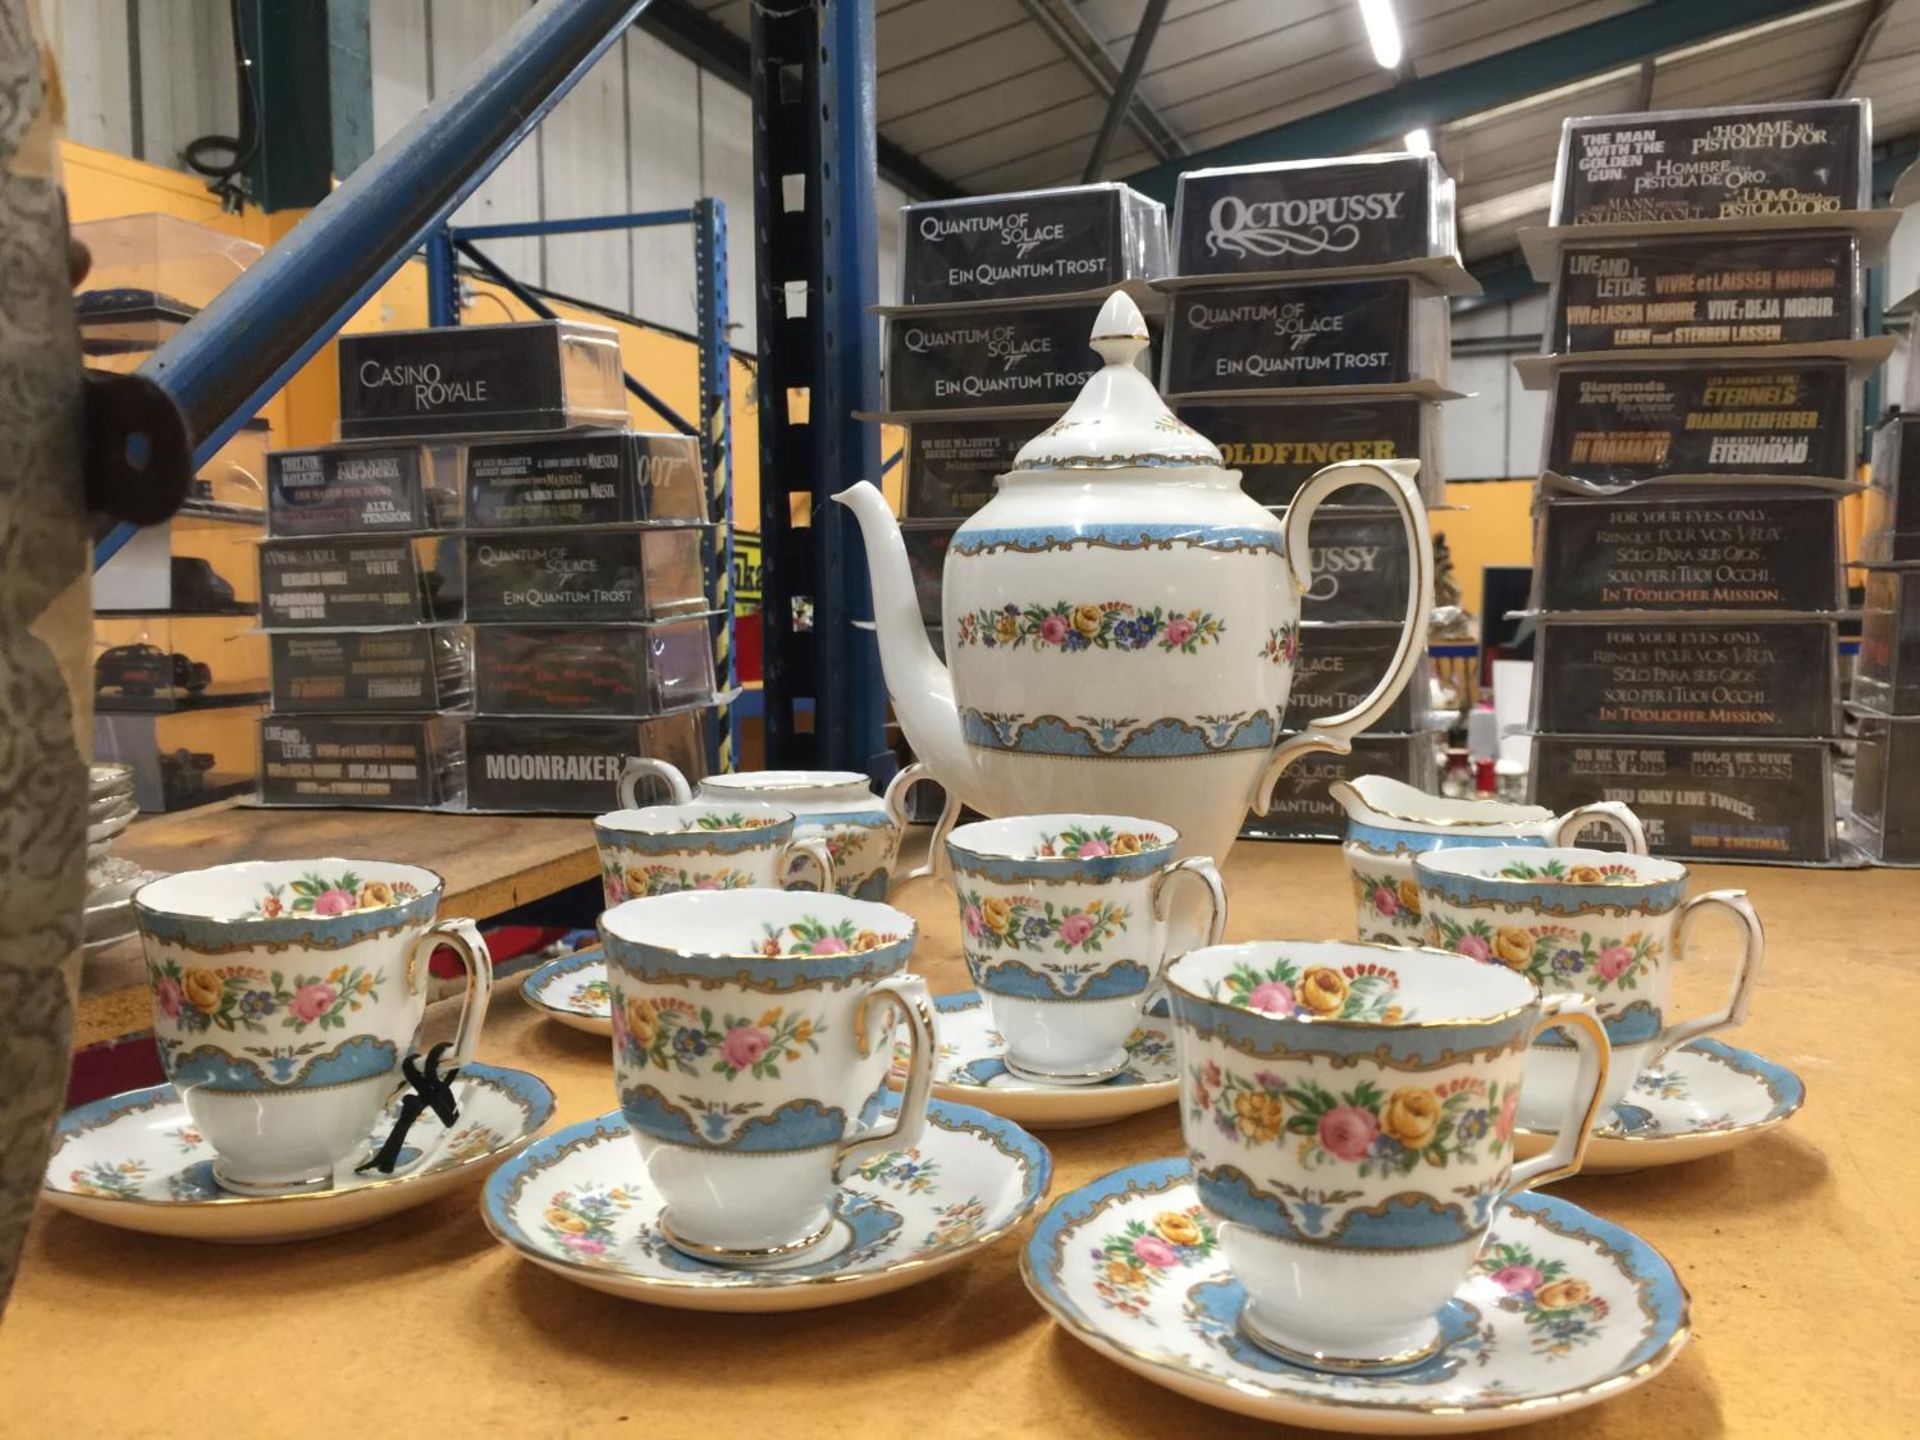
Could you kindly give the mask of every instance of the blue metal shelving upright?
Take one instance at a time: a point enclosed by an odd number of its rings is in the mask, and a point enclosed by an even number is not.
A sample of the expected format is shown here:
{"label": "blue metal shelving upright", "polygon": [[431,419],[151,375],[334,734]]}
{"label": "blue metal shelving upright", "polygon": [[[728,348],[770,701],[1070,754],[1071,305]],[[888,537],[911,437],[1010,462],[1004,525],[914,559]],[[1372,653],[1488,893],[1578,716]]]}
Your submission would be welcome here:
{"label": "blue metal shelving upright", "polygon": [[[830,502],[832,494],[858,480],[882,475],[878,425],[855,417],[880,408],[879,323],[869,311],[877,296],[875,71],[872,6],[865,0],[763,0],[751,9],[751,47],[759,336],[760,489],[763,568],[762,616],[767,764],[861,770],[883,781],[894,766],[884,740],[884,693],[874,635],[857,623],[872,616],[865,555],[850,513]],[[798,723],[811,697],[814,728],[804,732]]]}

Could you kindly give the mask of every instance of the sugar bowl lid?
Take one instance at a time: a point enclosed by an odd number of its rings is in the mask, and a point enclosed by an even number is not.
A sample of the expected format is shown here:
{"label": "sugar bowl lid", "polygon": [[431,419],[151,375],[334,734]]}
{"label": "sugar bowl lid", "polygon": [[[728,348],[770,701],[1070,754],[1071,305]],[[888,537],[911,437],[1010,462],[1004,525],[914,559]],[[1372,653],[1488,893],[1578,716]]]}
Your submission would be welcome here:
{"label": "sugar bowl lid", "polygon": [[1091,375],[1066,415],[1021,448],[1013,465],[1016,471],[1081,470],[1222,466],[1219,449],[1172,413],[1150,380],[1134,363],[1150,342],[1146,325],[1138,306],[1124,290],[1116,290],[1104,303],[1094,323],[1090,344],[1106,363]]}

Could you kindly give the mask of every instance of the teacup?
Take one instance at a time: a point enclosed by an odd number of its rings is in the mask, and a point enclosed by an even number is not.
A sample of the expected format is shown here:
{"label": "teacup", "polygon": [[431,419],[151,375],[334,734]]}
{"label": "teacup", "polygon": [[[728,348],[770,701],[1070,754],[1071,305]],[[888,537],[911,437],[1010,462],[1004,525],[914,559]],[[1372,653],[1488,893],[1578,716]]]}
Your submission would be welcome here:
{"label": "teacup", "polygon": [[602,872],[603,894],[608,908],[629,900],[688,890],[729,890],[747,888],[788,888],[810,877],[814,889],[833,890],[836,870],[826,842],[819,837],[795,838],[795,813],[768,804],[699,801],[616,811],[595,817],[594,828]]}
{"label": "teacup", "polygon": [[[813,1247],[831,1232],[835,1188],[847,1171],[876,1154],[912,1147],[924,1126],[933,1055],[932,1008],[924,980],[904,972],[916,939],[913,919],[892,907],[831,894],[754,888],[730,893],[684,892],[625,902],[599,918],[612,989],[613,1061],[621,1107],[664,1207],[658,1228],[674,1247],[703,1260],[742,1265],[775,1264]],[[878,1130],[892,1057],[896,1010],[906,1020],[910,1056],[897,1120]]]}
{"label": "teacup", "polygon": [[[1636,1078],[1672,1049],[1688,1041],[1743,1022],[1764,954],[1764,928],[1741,890],[1716,891],[1685,899],[1688,869],[1674,860],[1575,848],[1490,847],[1429,852],[1414,859],[1431,945],[1523,972],[1546,992],[1584,995],[1593,1001],[1610,1038],[1614,1060],[1604,1103],[1609,1109],[1620,1101]],[[1692,921],[1709,906],[1731,912],[1744,930],[1744,951],[1727,1006],[1691,1021],[1669,1021],[1670,964],[1682,956]],[[1561,1111],[1577,1065],[1566,1038],[1554,1032],[1536,1039],[1528,1063],[1528,1100],[1522,1104],[1521,1124],[1530,1129],[1546,1128]]]}
{"label": "teacup", "polygon": [[947,837],[946,850],[960,908],[963,950],[971,973],[1006,1044],[1006,1069],[1021,1078],[1066,1085],[1099,1083],[1127,1068],[1125,1044],[1158,986],[1169,947],[1169,886],[1181,875],[1195,876],[1206,889],[1206,944],[1217,943],[1226,923],[1227,899],[1214,863],[1205,857],[1175,859],[1180,834],[1171,826],[1134,817],[1057,814],[984,821],[961,826]]}
{"label": "teacup", "polygon": [[[1290,1361],[1330,1369],[1396,1369],[1419,1363],[1441,1345],[1440,1311],[1470,1273],[1500,1202],[1519,1191],[1578,1171],[1607,1070],[1607,1044],[1589,1002],[1565,996],[1546,999],[1523,975],[1435,951],[1343,942],[1268,942],[1195,949],[1169,966],[1168,981],[1183,1090],[1182,1121],[1199,1197],[1215,1224],[1228,1265],[1248,1295],[1238,1325],[1250,1340]],[[1580,1041],[1580,1083],[1549,1153],[1517,1166],[1511,1162],[1527,1043],[1540,1029],[1558,1025]]]}
{"label": "teacup", "polygon": [[428,961],[441,944],[458,953],[469,977],[465,1005],[446,1068],[470,1061],[491,993],[492,969],[487,947],[470,919],[434,920],[444,884],[432,871],[378,860],[247,861],[177,874],[145,884],[133,897],[154,1002],[156,1040],[165,1072],[216,1155],[212,1173],[225,1188],[252,1196],[327,1188],[342,1161],[358,1162],[375,1122],[403,1082],[400,1063],[415,1047],[426,1003]]}

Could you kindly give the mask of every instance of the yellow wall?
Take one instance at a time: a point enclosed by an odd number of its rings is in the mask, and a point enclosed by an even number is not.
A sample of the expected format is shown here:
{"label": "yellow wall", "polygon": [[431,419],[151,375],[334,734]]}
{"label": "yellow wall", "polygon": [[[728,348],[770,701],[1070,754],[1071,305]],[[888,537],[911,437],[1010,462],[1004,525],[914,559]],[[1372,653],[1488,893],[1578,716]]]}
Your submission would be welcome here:
{"label": "yellow wall", "polygon": [[1531,479],[1449,483],[1446,497],[1449,507],[1460,507],[1431,513],[1433,531],[1447,537],[1465,607],[1477,617],[1481,612],[1482,568],[1489,565],[1531,565],[1532,551],[1531,505],[1533,485]]}

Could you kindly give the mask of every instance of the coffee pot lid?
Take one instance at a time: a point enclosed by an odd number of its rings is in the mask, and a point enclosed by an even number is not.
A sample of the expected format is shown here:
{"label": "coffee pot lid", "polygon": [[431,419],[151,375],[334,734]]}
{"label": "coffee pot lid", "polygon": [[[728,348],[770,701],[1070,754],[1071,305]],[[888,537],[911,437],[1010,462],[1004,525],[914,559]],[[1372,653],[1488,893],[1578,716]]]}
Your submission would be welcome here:
{"label": "coffee pot lid", "polygon": [[1090,343],[1106,363],[1089,377],[1067,414],[1020,449],[1013,466],[1016,471],[1222,466],[1219,448],[1171,413],[1152,382],[1134,363],[1150,342],[1146,323],[1135,301],[1122,289],[1109,296],[1095,320]]}

